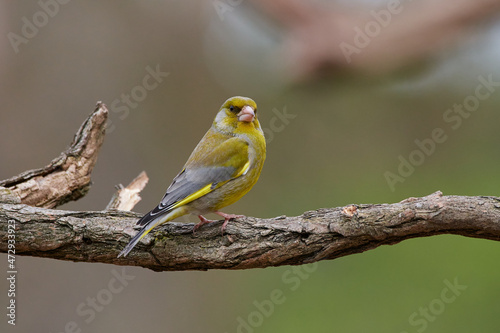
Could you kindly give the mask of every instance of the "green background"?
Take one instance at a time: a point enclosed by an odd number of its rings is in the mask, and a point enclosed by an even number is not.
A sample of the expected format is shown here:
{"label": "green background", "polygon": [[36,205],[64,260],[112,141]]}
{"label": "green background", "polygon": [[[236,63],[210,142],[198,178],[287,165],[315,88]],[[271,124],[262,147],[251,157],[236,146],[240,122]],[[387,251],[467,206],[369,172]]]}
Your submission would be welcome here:
{"label": "green background", "polygon": [[[291,84],[273,56],[280,44],[280,35],[252,22],[243,3],[221,21],[211,2],[148,2],[130,1],[68,2],[16,53],[6,37],[10,31],[20,35],[23,21],[42,9],[36,2],[1,2],[0,60],[0,179],[5,179],[26,170],[43,166],[68,146],[76,130],[100,99],[108,105],[141,84],[149,66],[170,74],[128,113],[112,108],[110,118],[116,128],[107,135],[93,174],[93,186],[85,198],[60,208],[72,210],[102,210],[109,201],[118,183],[127,184],[144,169],[151,179],[134,210],[143,213],[154,207],[201,137],[209,127],[221,103],[233,94],[251,97],[258,103],[261,126],[284,125],[273,132],[262,176],[253,191],[225,211],[259,217],[294,216],[313,209],[364,203],[391,203],[441,190],[446,195],[499,195],[500,90],[495,92],[455,130],[443,118],[444,112],[475,92],[479,75],[500,83],[498,25],[491,23],[465,43],[442,52],[434,59],[388,75],[335,74],[319,80]],[[77,263],[18,256],[18,314],[16,327],[7,326],[4,313],[0,325],[1,331],[62,333],[72,321],[83,332],[404,332],[497,332],[500,325],[500,243],[447,235],[418,239],[304,267],[283,267],[238,271],[170,272],[157,273],[141,268],[127,267],[125,273],[134,278],[91,317],[78,314],[77,308],[86,309],[89,298],[105,295],[110,282],[123,267],[99,264]],[[428,139],[435,128],[442,128],[448,137],[392,191],[383,174],[397,171],[400,156],[407,158],[417,147],[414,141]],[[467,287],[448,304],[441,299],[449,281]],[[0,304],[7,306],[7,280],[0,279]],[[287,123],[271,119],[284,110],[295,117]],[[0,255],[0,262],[7,271],[7,256]],[[430,307],[430,320],[419,312]]]}

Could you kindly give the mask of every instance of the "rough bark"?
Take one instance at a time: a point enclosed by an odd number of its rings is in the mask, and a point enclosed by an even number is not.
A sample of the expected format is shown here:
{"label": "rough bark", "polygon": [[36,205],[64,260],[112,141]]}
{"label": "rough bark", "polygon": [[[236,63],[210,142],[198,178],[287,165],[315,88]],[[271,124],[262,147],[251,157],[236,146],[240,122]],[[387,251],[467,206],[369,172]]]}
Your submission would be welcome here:
{"label": "rough bark", "polygon": [[87,193],[91,184],[91,172],[97,160],[99,150],[103,143],[108,111],[103,103],[98,102],[94,111],[84,122],[75,135],[70,147],[45,167],[27,171],[6,180],[0,181],[0,202],[19,202],[29,205],[47,208],[54,208],[72,200],[77,200]]}
{"label": "rough bark", "polygon": [[[140,214],[116,210],[81,212],[48,209],[39,207],[55,207],[69,200],[76,200],[87,192],[90,182],[90,174],[103,141],[108,111],[103,103],[98,103],[96,109],[80,127],[70,148],[44,168],[29,171],[0,183],[0,206],[0,252],[65,260],[139,266],[157,271],[178,270],[241,269],[286,265],[299,265],[361,252],[386,244],[394,244],[409,238],[446,234],[453,234],[500,241],[500,198],[492,197],[443,196],[440,192],[421,198],[411,198],[395,204],[357,205],[311,211],[296,217],[281,216],[269,219],[246,217],[230,222],[223,236],[220,232],[221,221],[202,227],[193,235],[193,224],[169,223],[154,230],[143,239],[125,259],[116,257],[136,232],[134,226]],[[138,194],[148,181],[146,174],[142,173],[126,188],[120,187],[108,208],[131,209],[140,199]]]}
{"label": "rough bark", "polygon": [[261,268],[270,266],[297,265],[335,258],[366,251],[385,244],[394,244],[409,238],[422,237],[443,234],[452,234],[500,241],[500,197],[486,197],[443,196],[439,191],[429,196],[421,198],[411,198],[395,204],[353,205],[344,207],[311,211],[296,217],[283,216],[267,219],[247,217],[230,222],[223,237],[220,233],[221,221],[201,228],[193,235],[193,224],[172,223],[159,227],[149,235],[125,258],[115,258],[136,231],[133,227],[139,215],[133,213],[116,211],[78,212],[44,209],[16,204],[0,204],[0,251],[6,252],[7,226],[9,220],[16,222],[16,254],[75,261],[107,263],[121,265],[141,266],[157,271]]}

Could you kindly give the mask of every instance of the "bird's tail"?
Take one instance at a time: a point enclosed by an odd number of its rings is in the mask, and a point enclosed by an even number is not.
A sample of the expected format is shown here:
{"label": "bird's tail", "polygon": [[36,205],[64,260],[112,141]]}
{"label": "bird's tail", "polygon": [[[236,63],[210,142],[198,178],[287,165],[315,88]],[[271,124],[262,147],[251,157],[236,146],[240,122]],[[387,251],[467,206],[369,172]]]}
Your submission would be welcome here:
{"label": "bird's tail", "polygon": [[143,227],[131,240],[127,245],[120,253],[118,256],[118,258],[122,256],[127,256],[130,251],[134,248],[139,241],[143,238],[154,228],[159,225],[170,221],[180,216],[185,215],[185,212],[181,209],[175,209],[165,214],[159,215],[159,216],[147,222]]}

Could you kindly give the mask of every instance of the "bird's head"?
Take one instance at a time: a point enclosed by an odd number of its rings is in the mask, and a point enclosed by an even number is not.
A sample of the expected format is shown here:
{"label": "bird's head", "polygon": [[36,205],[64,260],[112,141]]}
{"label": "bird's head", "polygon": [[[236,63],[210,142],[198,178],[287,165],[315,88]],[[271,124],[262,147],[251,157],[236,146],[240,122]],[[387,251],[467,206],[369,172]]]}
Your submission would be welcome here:
{"label": "bird's head", "polygon": [[236,96],[225,101],[218,113],[214,121],[214,126],[223,132],[236,134],[239,133],[243,133],[257,129],[257,130],[261,131],[260,125],[257,116],[257,104],[251,99],[246,97]]}

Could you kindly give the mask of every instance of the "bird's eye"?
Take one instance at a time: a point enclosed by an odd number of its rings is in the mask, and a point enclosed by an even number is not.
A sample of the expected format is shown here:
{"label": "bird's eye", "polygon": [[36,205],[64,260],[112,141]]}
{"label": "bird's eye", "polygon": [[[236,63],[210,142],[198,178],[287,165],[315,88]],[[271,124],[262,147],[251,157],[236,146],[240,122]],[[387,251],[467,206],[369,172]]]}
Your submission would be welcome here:
{"label": "bird's eye", "polygon": [[235,108],[232,104],[229,108],[231,112],[234,112],[235,110]]}

